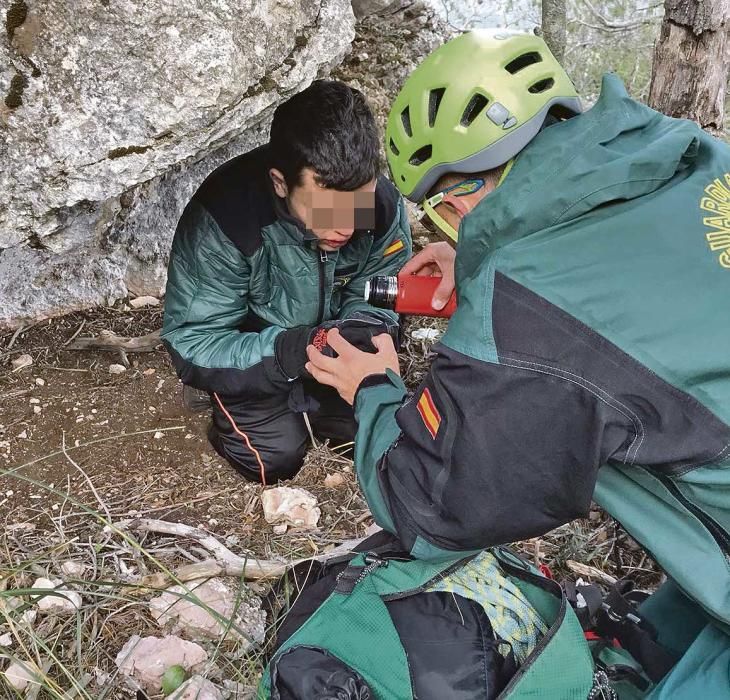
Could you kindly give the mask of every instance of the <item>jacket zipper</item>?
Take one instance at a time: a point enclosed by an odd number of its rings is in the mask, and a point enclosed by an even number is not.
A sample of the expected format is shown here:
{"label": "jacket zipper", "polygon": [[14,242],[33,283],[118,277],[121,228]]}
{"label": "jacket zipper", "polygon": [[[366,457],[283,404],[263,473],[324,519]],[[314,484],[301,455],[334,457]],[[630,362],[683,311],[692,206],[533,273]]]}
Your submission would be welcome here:
{"label": "jacket zipper", "polygon": [[[414,595],[422,592],[431,586],[452,573],[473,559],[477,555],[474,555],[461,559],[448,567],[424,583],[420,586],[400,592],[381,596],[382,600],[387,601],[396,600]],[[401,559],[397,561],[411,561]]]}
{"label": "jacket zipper", "polygon": [[[565,618],[567,605],[565,596],[561,589],[561,603],[555,620],[546,633],[538,642],[532,652],[519,668],[499,695],[497,700],[508,697],[508,695],[515,686],[540,655],[547,645],[551,642]],[[525,579],[550,593],[554,595],[554,592],[549,591],[550,585],[545,583],[546,579],[506,562],[502,558],[498,558],[500,566],[504,567],[509,573],[519,578]]]}
{"label": "jacket zipper", "polygon": [[319,309],[317,319],[317,325],[321,324],[324,319],[325,292],[326,270],[326,264],[328,260],[327,252],[323,250],[320,250],[318,259],[319,281]]}
{"label": "jacket zipper", "polygon": [[726,554],[730,554],[730,535],[710,516],[684,496],[677,486],[667,477],[654,473],[675,498],[701,522],[715,540],[719,546]]}

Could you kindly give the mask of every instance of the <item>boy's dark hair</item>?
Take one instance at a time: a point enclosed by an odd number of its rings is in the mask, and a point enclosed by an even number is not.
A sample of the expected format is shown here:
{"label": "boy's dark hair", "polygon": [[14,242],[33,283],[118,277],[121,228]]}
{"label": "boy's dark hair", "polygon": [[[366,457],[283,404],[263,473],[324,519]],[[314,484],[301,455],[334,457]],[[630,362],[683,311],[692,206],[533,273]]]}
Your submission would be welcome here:
{"label": "boy's dark hair", "polygon": [[344,191],[352,191],[375,179],[379,170],[379,137],[373,115],[362,93],[339,81],[319,80],[278,107],[274,114],[270,135],[271,165],[282,172],[289,188],[299,185],[302,168],[309,167],[315,171],[317,182],[324,187]]}

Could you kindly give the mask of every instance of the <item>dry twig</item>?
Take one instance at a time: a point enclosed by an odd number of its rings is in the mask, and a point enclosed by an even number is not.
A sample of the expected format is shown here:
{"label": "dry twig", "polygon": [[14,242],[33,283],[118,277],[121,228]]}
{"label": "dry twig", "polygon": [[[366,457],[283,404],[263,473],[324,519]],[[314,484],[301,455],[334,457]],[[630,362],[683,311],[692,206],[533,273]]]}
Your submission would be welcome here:
{"label": "dry twig", "polygon": [[109,330],[102,330],[98,337],[79,337],[66,347],[70,350],[85,350],[92,349],[119,352],[154,352],[161,342],[160,330],[141,336],[132,338],[120,336]]}

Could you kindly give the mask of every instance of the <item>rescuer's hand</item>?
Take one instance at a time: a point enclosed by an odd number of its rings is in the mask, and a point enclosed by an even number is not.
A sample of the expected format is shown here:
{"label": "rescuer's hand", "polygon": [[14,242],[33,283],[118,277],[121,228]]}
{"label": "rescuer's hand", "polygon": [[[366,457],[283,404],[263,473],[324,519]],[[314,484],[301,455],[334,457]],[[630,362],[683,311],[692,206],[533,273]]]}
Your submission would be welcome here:
{"label": "rescuer's hand", "polygon": [[455,288],[454,268],[455,252],[448,242],[438,242],[429,244],[406,263],[399,273],[401,275],[415,274],[421,276],[438,276],[443,278],[435,291],[432,300],[432,307],[437,310],[441,310],[448,302]]}
{"label": "rescuer's hand", "polygon": [[398,357],[391,337],[387,333],[372,337],[372,342],[376,349],[374,353],[361,351],[346,341],[336,328],[328,332],[327,343],[338,354],[336,358],[326,356],[311,344],[307,349],[309,361],[306,365],[306,369],[314,379],[323,384],[333,387],[345,401],[352,405],[358,388],[365,377],[375,374],[384,374],[388,368],[399,375]]}

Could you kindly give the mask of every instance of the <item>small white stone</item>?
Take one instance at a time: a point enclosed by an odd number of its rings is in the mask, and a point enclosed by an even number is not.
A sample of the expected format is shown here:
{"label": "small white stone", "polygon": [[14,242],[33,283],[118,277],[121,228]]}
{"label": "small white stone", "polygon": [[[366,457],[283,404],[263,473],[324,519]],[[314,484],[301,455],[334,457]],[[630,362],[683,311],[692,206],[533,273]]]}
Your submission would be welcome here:
{"label": "small white stone", "polygon": [[141,638],[137,634],[130,638],[117,655],[115,662],[121,674],[134,679],[149,693],[159,693],[165,671],[171,666],[180,665],[189,672],[200,670],[209,656],[201,646],[174,636]]}
{"label": "small white stone", "polygon": [[110,364],[108,370],[110,374],[117,375],[126,372],[126,366],[119,364]]}
{"label": "small white stone", "polygon": [[140,296],[130,300],[129,305],[134,309],[151,306],[158,306],[160,302],[158,298],[151,296]]}
{"label": "small white stone", "polygon": [[92,414],[97,414],[98,412],[98,410],[94,408],[90,410]]}
{"label": "small white stone", "polygon": [[273,533],[278,535],[287,533],[288,525],[284,523],[281,524],[275,525],[274,525],[272,529],[273,529]]}
{"label": "small white stone", "polygon": [[40,400],[37,398],[30,398],[29,401],[30,404],[40,404]]}
{"label": "small white stone", "polygon": [[39,386],[45,386],[45,380],[39,377],[35,379],[35,384]]}
{"label": "small white stone", "polygon": [[33,408],[34,414],[39,414],[43,411],[42,410],[41,406],[37,405],[36,404]]}
{"label": "small white stone", "polygon": [[85,572],[87,568],[83,563],[75,561],[67,561],[61,564],[61,570],[67,577],[81,578]]}
{"label": "small white stone", "polygon": [[7,490],[5,494],[8,498],[13,496],[14,492],[13,490]]}
{"label": "small white stone", "polygon": [[14,372],[20,370],[33,364],[33,359],[31,355],[27,354],[22,354],[11,362],[12,367]]}
{"label": "small white stone", "polygon": [[338,472],[329,475],[325,478],[323,483],[326,488],[336,488],[345,484],[346,482],[345,478]]}
{"label": "small white stone", "polygon": [[208,525],[212,527],[214,527],[218,525],[219,524],[217,519],[213,518],[210,518],[208,522]]}
{"label": "small white stone", "polygon": [[11,687],[18,691],[25,691],[31,683],[37,684],[36,678],[40,677],[41,675],[34,665],[30,663],[22,664],[18,662],[14,662],[5,670],[4,675],[7,682]]}
{"label": "small white stone", "polygon": [[24,439],[25,439],[28,437],[27,432],[28,431],[24,430],[19,434],[18,433],[17,438]]}
{"label": "small white stone", "polygon": [[316,529],[321,513],[317,505],[317,500],[315,496],[301,488],[282,487],[275,487],[264,491],[261,496],[265,520],[272,525],[284,524],[303,529]]}
{"label": "small white stone", "polygon": [[0,636],[0,647],[10,647],[13,643],[13,639],[11,633],[7,633]]}
{"label": "small white stone", "polygon": [[228,638],[241,641],[245,639],[261,642],[265,637],[266,615],[261,608],[261,601],[257,597],[245,595],[239,599],[239,595],[220,579],[214,578],[206,581],[191,581],[183,585],[174,586],[158,597],[152,599],[149,604],[152,615],[161,627],[194,641],[220,639],[226,630]]}
{"label": "small white stone", "polygon": [[53,613],[72,613],[81,608],[82,602],[81,596],[76,592],[61,588],[62,582],[58,580],[54,580],[43,578],[39,578],[33,583],[32,588],[37,589],[54,589],[56,593],[52,595],[47,593],[36,600],[36,605],[39,611]]}
{"label": "small white stone", "polygon": [[160,431],[156,431],[154,435],[154,439],[160,439],[164,437],[164,433]]}

